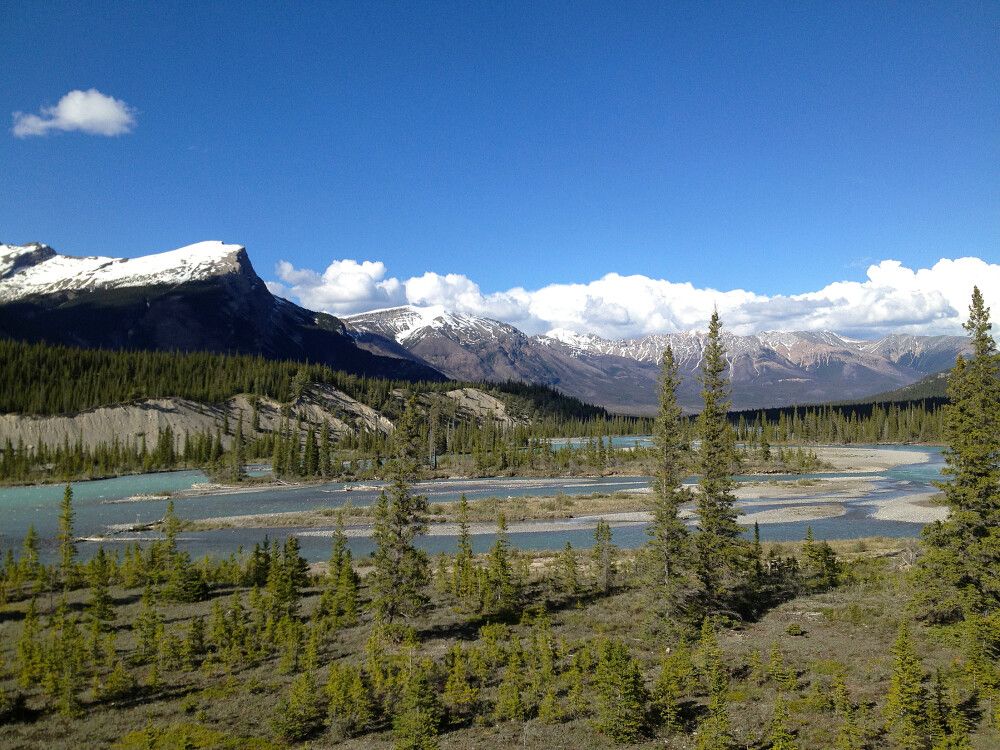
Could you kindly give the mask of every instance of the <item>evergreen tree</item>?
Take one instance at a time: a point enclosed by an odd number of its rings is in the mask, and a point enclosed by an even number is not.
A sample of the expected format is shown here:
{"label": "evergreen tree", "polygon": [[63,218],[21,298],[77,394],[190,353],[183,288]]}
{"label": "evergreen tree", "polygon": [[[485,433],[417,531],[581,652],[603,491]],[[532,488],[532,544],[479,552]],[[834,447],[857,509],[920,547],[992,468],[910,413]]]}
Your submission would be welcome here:
{"label": "evergreen tree", "polygon": [[683,456],[687,448],[682,427],[683,414],[677,400],[676,391],[680,384],[680,376],[672,349],[668,344],[663,354],[659,392],[659,408],[654,425],[655,463],[653,487],[653,519],[647,530],[651,538],[649,546],[649,563],[654,605],[663,617],[671,617],[679,613],[689,592],[687,578],[690,558],[688,529],[680,517],[680,506],[690,499],[690,493],[682,484],[685,472]]}
{"label": "evergreen tree", "polygon": [[437,739],[442,713],[435,690],[430,681],[430,665],[426,662],[412,667],[404,688],[398,711],[393,719],[393,733],[395,750],[436,750],[438,743]]}
{"label": "evergreen tree", "polygon": [[738,566],[743,544],[735,507],[734,484],[731,472],[736,459],[733,432],[726,415],[729,409],[726,353],[721,336],[721,323],[717,310],[711,317],[699,378],[704,405],[697,421],[697,432],[701,441],[698,457],[700,479],[697,500],[699,527],[695,537],[698,576],[710,606],[721,606],[733,583],[730,579]]}
{"label": "evergreen tree", "polygon": [[947,483],[941,484],[950,513],[947,521],[939,521],[925,527],[923,535],[925,553],[917,569],[917,603],[923,616],[935,622],[953,621],[971,613],[995,610],[1000,606],[1000,577],[995,573],[1000,565],[1000,361],[991,331],[990,314],[979,289],[974,287],[966,329],[969,333],[973,351],[968,361],[959,358],[948,380],[949,405],[945,407],[946,435],[949,447],[945,452]]}
{"label": "evergreen tree", "polygon": [[649,701],[649,696],[642,679],[638,664],[622,641],[610,640],[600,643],[595,678],[598,699],[595,726],[598,730],[620,743],[635,742],[641,737],[647,726],[646,707]]}
{"label": "evergreen tree", "polygon": [[427,554],[413,546],[414,539],[427,530],[426,516],[427,506],[426,497],[412,494],[410,485],[417,477],[419,466],[416,456],[419,442],[415,400],[411,398],[393,436],[393,457],[389,463],[390,488],[381,493],[376,504],[373,536],[377,547],[374,557],[374,573],[372,577],[373,600],[376,616],[384,622],[390,623],[399,617],[414,615],[424,607],[427,601],[426,589],[430,578]]}
{"label": "evergreen tree", "polygon": [[328,714],[331,728],[337,738],[363,733],[375,718],[375,705],[369,688],[364,679],[360,669],[349,665],[343,665],[335,663],[331,667],[326,689],[328,700]]}
{"label": "evergreen tree", "polygon": [[445,704],[452,717],[461,720],[466,720],[472,715],[478,699],[478,692],[471,683],[467,666],[467,662],[460,645],[456,644],[451,650],[450,655],[451,664],[445,686],[443,696]]}
{"label": "evergreen tree", "polygon": [[59,527],[57,539],[59,547],[59,567],[60,579],[64,589],[70,588],[75,577],[75,568],[76,548],[73,524],[75,514],[73,507],[73,493],[71,485],[66,484],[60,506]]}
{"label": "evergreen tree", "polygon": [[722,660],[722,652],[718,645],[714,628],[710,620],[706,617],[703,623],[699,648],[700,668],[709,697],[708,712],[698,729],[697,750],[728,750],[733,746],[728,709],[728,675]]}
{"label": "evergreen tree", "polygon": [[460,498],[458,514],[459,533],[457,543],[457,549],[452,570],[453,577],[451,590],[455,597],[468,605],[476,593],[475,568],[469,522],[469,504],[464,492]]}
{"label": "evergreen tree", "polygon": [[595,574],[597,589],[603,594],[608,594],[614,585],[615,569],[615,547],[612,541],[612,535],[611,526],[603,519],[599,519],[594,534],[594,545],[591,552],[591,558],[595,567]]}
{"label": "evergreen tree", "polygon": [[926,694],[924,683],[925,675],[911,638],[905,620],[900,626],[897,638],[892,649],[893,667],[884,713],[887,730],[899,750],[921,750],[926,747],[928,725]]}
{"label": "evergreen tree", "polygon": [[561,591],[568,597],[575,597],[579,591],[578,565],[577,554],[568,540],[558,559],[558,574]]}
{"label": "evergreen tree", "polygon": [[104,624],[115,619],[112,600],[109,592],[110,564],[103,547],[101,545],[88,566],[88,574],[90,585],[90,600],[88,604],[90,615],[100,628],[104,628]]}
{"label": "evergreen tree", "polygon": [[663,725],[670,731],[679,731],[683,725],[682,707],[685,691],[693,671],[690,652],[686,644],[682,641],[674,648],[667,651],[662,658],[660,669],[653,691],[653,701]]}
{"label": "evergreen tree", "polygon": [[769,750],[799,750],[794,737],[788,726],[789,717],[788,708],[782,696],[778,694],[775,699],[773,715],[769,735]]}
{"label": "evergreen tree", "polygon": [[482,607],[485,613],[499,613],[508,611],[515,606],[520,596],[520,592],[513,569],[505,516],[501,511],[497,518],[497,532],[494,544],[489,553],[485,570],[483,574],[484,581],[480,587],[482,600]]}
{"label": "evergreen tree", "polygon": [[277,704],[271,723],[275,734],[285,740],[298,742],[304,740],[317,733],[322,725],[324,713],[321,707],[312,673],[304,672],[296,677],[292,682],[288,692]]}

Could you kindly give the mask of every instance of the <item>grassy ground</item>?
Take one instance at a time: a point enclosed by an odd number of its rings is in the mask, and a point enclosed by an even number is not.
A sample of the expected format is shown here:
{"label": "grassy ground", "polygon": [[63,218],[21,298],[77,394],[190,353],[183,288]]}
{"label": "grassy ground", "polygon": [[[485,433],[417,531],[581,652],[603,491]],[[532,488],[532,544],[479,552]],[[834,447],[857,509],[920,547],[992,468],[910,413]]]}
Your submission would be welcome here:
{"label": "grassy ground", "polygon": [[[849,581],[827,593],[800,597],[775,608],[758,622],[720,632],[720,642],[731,677],[729,701],[732,728],[740,748],[763,748],[778,687],[772,680],[759,685],[746,674],[751,652],[759,649],[765,658],[776,643],[787,666],[796,672],[795,686],[784,690],[800,748],[831,748],[839,722],[829,703],[833,676],[842,669],[871,748],[889,747],[879,733],[891,665],[890,648],[910,594],[902,572],[914,558],[914,542],[876,539],[833,544],[841,558],[855,561]],[[259,748],[274,742],[270,721],[276,704],[293,677],[278,673],[276,658],[253,667],[233,669],[211,664],[194,671],[163,674],[159,687],[140,687],[132,697],[112,705],[89,702],[89,690],[83,690],[84,716],[68,720],[53,712],[39,696],[29,698],[21,714],[0,727],[0,748],[54,748],[109,747],[147,726],[176,726],[203,738],[190,747],[251,747],[247,738],[260,738]],[[646,593],[639,588],[623,588],[606,597],[586,596],[574,601],[552,593],[547,582],[536,580],[533,590],[536,600],[546,602],[556,642],[575,643],[608,635],[624,640],[642,664],[647,684],[652,684],[665,642],[657,635]],[[605,748],[613,744],[594,730],[590,718],[582,717],[547,725],[537,720],[447,727],[440,738],[442,748]],[[473,643],[480,622],[460,614],[441,599],[416,626],[422,654],[441,661],[453,643]],[[339,660],[360,662],[371,626],[367,622],[336,632],[321,654],[318,684],[324,685],[329,663]],[[914,634],[926,670],[951,664],[959,656],[947,632],[915,627]],[[16,663],[15,648],[25,604],[12,604],[0,613],[0,652],[9,670]],[[340,743],[327,732],[312,739],[309,747],[391,748],[393,736],[384,725],[380,730]],[[132,649],[128,625],[139,608],[139,591],[116,590],[118,650]],[[171,605],[163,607],[167,631],[182,630],[187,619],[211,612],[212,600],[192,605]],[[693,748],[695,740],[692,732],[670,735],[654,729],[638,747]],[[983,723],[972,739],[975,750],[1000,748],[1000,733]],[[535,577],[542,580],[555,557],[540,553],[532,567]],[[511,621],[511,637],[529,638],[531,627]],[[317,591],[309,591],[301,607],[307,616],[318,600]],[[696,715],[706,698],[695,693],[689,708]],[[74,592],[70,605],[82,608],[86,592]],[[156,747],[181,746],[180,733]],[[0,683],[8,693],[17,690],[11,678]],[[141,738],[131,737],[129,747],[146,747]],[[212,592],[224,602],[233,590]],[[44,623],[48,599],[39,600]],[[134,669],[141,682],[149,668]],[[787,554],[795,545],[784,545],[782,551]]]}

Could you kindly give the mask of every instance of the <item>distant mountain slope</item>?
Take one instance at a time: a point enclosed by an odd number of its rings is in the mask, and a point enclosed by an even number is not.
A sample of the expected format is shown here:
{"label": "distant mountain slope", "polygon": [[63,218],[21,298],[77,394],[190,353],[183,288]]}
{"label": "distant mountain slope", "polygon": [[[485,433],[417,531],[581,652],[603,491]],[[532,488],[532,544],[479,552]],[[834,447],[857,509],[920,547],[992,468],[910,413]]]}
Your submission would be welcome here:
{"label": "distant mountain slope", "polygon": [[[541,336],[529,336],[510,325],[493,320],[449,312],[441,307],[421,308],[407,306],[344,317],[349,330],[361,345],[384,354],[400,348],[452,377],[489,380],[517,379],[551,385],[579,398],[620,412],[651,413],[656,409],[656,385],[662,353],[668,344],[673,348],[683,379],[678,399],[691,412],[701,408],[697,375],[705,345],[705,335],[693,332],[617,340],[560,330]],[[949,364],[968,346],[965,337],[892,335],[876,341],[860,341],[829,332],[766,332],[753,336],[723,335],[730,366],[734,409],[757,408],[860,398],[906,385]]]}
{"label": "distant mountain slope", "polygon": [[89,347],[224,352],[259,354],[271,358],[311,361],[352,373],[407,379],[442,379],[442,375],[430,366],[410,358],[378,356],[357,346],[337,318],[305,309],[272,295],[254,270],[243,246],[203,242],[176,250],[132,259],[63,256],[43,244],[20,246],[0,245],[0,337]]}
{"label": "distant mountain slope", "polygon": [[950,369],[924,377],[916,382],[888,392],[876,394],[870,397],[870,401],[883,402],[894,402],[913,401],[925,399],[947,399],[947,388]]}

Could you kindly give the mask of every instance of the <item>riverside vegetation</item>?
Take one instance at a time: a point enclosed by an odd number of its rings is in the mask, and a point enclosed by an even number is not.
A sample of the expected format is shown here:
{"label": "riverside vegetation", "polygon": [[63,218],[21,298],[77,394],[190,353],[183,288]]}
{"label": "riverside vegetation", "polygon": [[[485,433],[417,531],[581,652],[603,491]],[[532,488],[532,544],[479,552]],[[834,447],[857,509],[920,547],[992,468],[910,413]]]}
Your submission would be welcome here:
{"label": "riverside vegetation", "polygon": [[[65,490],[53,564],[41,564],[39,538],[30,532],[18,554],[7,550],[0,589],[0,744],[12,747],[111,745],[121,748],[334,746],[411,748],[648,746],[710,750],[811,748],[933,750],[997,747],[1000,742],[1000,586],[1000,379],[988,311],[975,291],[968,326],[975,353],[953,370],[944,421],[950,517],[927,527],[920,543],[869,541],[830,544],[808,536],[800,545],[772,546],[743,536],[735,522],[732,472],[739,460],[735,430],[727,415],[725,364],[718,316],[713,316],[701,374],[705,409],[689,424],[676,404],[677,371],[669,348],[664,356],[659,413],[653,425],[654,517],[646,547],[629,553],[616,549],[607,523],[596,528],[593,547],[532,556],[510,548],[501,515],[491,551],[474,556],[468,529],[469,506],[460,503],[461,532],[455,552],[432,561],[412,543],[426,529],[428,502],[410,489],[427,457],[416,397],[409,399],[386,446],[384,472],[390,484],[374,508],[376,552],[368,559],[353,561],[342,526],[334,536],[329,563],[320,571],[305,566],[294,535],[224,559],[191,560],[178,543],[179,521],[169,507],[159,541],[80,561],[74,546],[72,492]],[[680,506],[692,499],[681,481],[693,462],[699,474],[696,529],[681,523]]]}
{"label": "riverside vegetation", "polygon": [[[162,426],[152,436],[115,433],[104,440],[65,435],[53,442],[26,443],[22,435],[5,438],[0,455],[0,482],[19,483],[91,478],[183,468],[202,468],[220,482],[247,481],[242,467],[249,461],[267,461],[275,477],[293,481],[371,479],[383,475],[392,424],[401,417],[411,396],[416,398],[423,476],[568,475],[586,473],[651,473],[654,469],[656,450],[628,445],[613,446],[610,436],[647,435],[653,428],[651,419],[614,416],[545,387],[517,384],[404,383],[337,373],[323,366],[208,353],[101,351],[0,340],[0,413],[18,415],[24,425],[39,417],[76,414],[100,407],[128,406],[149,399],[186,399],[212,415],[212,426],[189,431]],[[804,445],[814,443],[935,442],[944,436],[944,412],[934,401],[793,408],[727,415],[739,447],[740,471],[794,473],[824,468]],[[354,426],[332,423],[344,416],[336,406],[316,411],[320,389],[331,387],[388,421]],[[445,394],[471,387],[495,400],[505,415],[463,411]],[[696,419],[684,416],[676,425],[688,445],[696,434]],[[552,442],[554,437],[584,437],[582,450]],[[683,456],[692,472],[698,466],[689,450]],[[277,415],[266,424],[261,416],[266,406]]]}

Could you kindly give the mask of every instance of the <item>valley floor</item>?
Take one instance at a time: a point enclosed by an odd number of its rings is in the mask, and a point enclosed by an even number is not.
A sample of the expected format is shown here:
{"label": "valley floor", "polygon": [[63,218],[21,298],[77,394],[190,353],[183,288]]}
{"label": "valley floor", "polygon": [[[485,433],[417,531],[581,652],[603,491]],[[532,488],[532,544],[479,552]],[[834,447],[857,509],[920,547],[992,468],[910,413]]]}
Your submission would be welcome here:
{"label": "valley floor", "polygon": [[[891,669],[890,649],[901,620],[907,618],[908,585],[903,573],[914,553],[914,542],[875,539],[833,544],[842,558],[857,561],[845,583],[826,593],[800,597],[771,610],[760,621],[719,633],[730,682],[727,698],[732,730],[740,748],[764,748],[776,697],[781,695],[790,712],[789,726],[803,750],[832,748],[841,721],[831,705],[831,683],[841,674],[854,704],[866,748],[887,748],[881,717]],[[191,744],[187,747],[273,747],[270,721],[291,680],[272,658],[249,668],[208,662],[197,670],[160,673],[157,684],[139,687],[132,698],[109,704],[84,700],[82,718],[67,719],[51,713],[36,699],[30,699],[21,716],[0,727],[0,747],[13,748],[158,747],[142,729],[173,727],[188,737],[208,737],[207,744]],[[576,643],[609,635],[625,641],[638,659],[647,685],[652,685],[666,641],[656,633],[645,591],[627,587],[605,597],[586,594],[576,598],[551,593],[544,582],[535,584],[534,601],[545,603],[555,643]],[[611,741],[594,729],[588,712],[575,716],[565,707],[566,695],[558,695],[567,716],[556,723],[542,723],[529,706],[527,721],[476,721],[445,726],[440,739],[441,748],[562,748],[584,750],[612,747]],[[425,619],[416,622],[419,654],[440,661],[454,644],[472,645],[482,620],[458,614],[440,597]],[[320,653],[317,684],[323,686],[331,662],[362,664],[369,627],[364,624],[336,631]],[[912,626],[925,671],[962,665],[950,632]],[[366,735],[341,742],[325,731],[311,740],[310,748],[342,747],[357,750],[391,748],[392,732],[384,726]],[[0,654],[9,666],[16,661],[14,650],[24,604],[8,606],[0,617]],[[137,614],[139,591],[116,590],[118,646],[129,648],[132,637],[126,625]],[[180,632],[195,615],[211,617],[212,601],[191,605],[163,605],[167,632]],[[654,727],[636,747],[677,749],[694,747],[693,727],[674,734]],[[972,735],[973,750],[1000,748],[1000,734],[985,714]],[[766,662],[776,649],[787,671],[780,684],[773,677],[752,675],[755,650]],[[706,696],[693,689],[684,710],[693,720],[704,712]],[[510,620],[508,639],[532,639],[532,626]],[[319,600],[314,590],[301,603],[306,617]],[[544,571],[554,558],[540,553],[531,568]],[[84,592],[76,592],[70,605],[81,607]],[[494,695],[491,687],[480,696],[487,705]],[[16,690],[11,679],[0,681],[4,690]]]}

